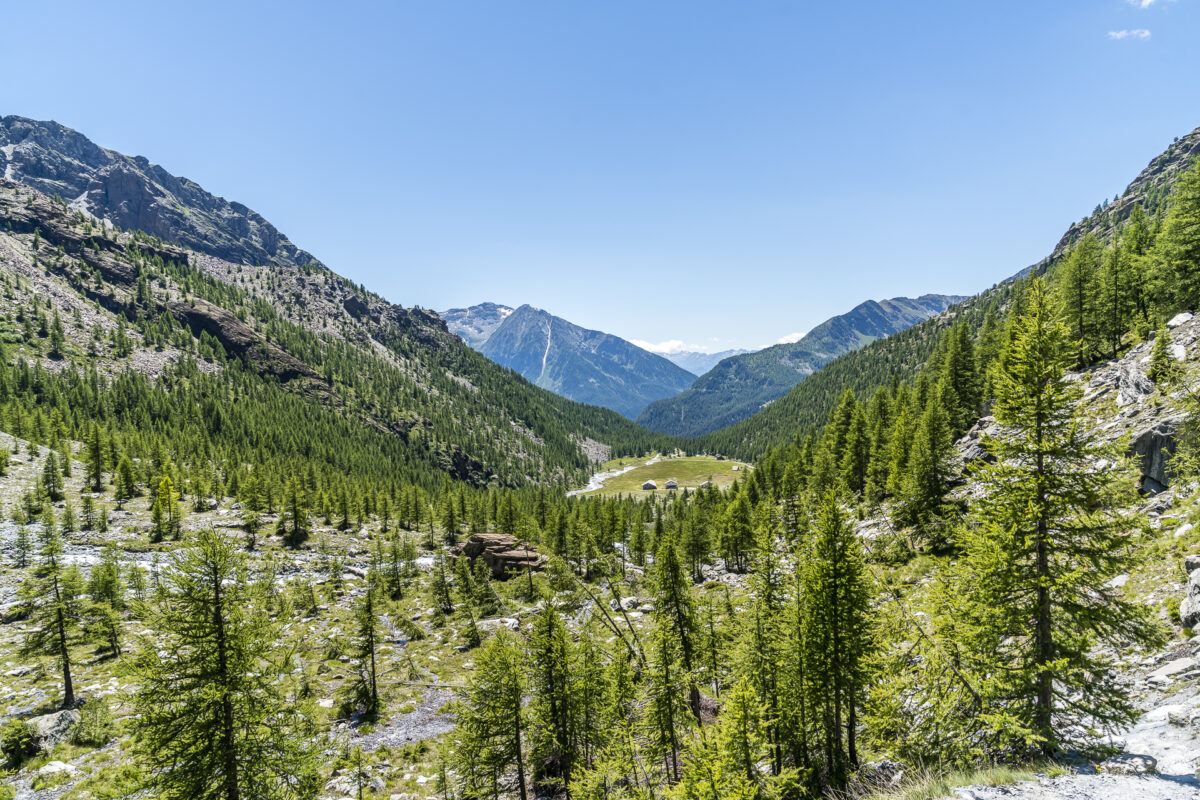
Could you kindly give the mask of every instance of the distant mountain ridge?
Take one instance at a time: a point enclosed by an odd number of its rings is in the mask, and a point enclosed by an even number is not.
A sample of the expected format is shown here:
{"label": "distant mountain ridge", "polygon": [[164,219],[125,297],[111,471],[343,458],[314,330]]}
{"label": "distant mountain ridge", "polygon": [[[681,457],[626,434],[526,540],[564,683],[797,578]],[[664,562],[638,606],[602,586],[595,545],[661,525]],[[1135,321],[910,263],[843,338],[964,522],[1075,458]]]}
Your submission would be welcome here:
{"label": "distant mountain ridge", "polygon": [[674,353],[661,353],[663,357],[697,376],[702,376],[709,371],[725,358],[752,352],[745,349],[730,349],[714,353],[709,353],[694,351],[682,351]]}
{"label": "distant mountain ridge", "polygon": [[619,337],[599,331],[586,329],[528,304],[513,309],[493,303],[484,303],[465,309],[453,309],[440,314],[450,329],[494,362],[514,370],[536,385],[576,401],[609,408],[632,419],[650,402],[677,394],[691,385],[696,376],[659,355],[651,353]]}
{"label": "distant mountain ridge", "polygon": [[881,301],[866,301],[845,314],[833,317],[818,325],[796,342],[771,346],[759,351],[726,358],[679,395],[652,403],[636,418],[639,423],[655,431],[684,436],[702,435],[746,419],[787,393],[790,389],[834,359],[941,313],[967,297],[928,294],[915,298],[899,297]]}

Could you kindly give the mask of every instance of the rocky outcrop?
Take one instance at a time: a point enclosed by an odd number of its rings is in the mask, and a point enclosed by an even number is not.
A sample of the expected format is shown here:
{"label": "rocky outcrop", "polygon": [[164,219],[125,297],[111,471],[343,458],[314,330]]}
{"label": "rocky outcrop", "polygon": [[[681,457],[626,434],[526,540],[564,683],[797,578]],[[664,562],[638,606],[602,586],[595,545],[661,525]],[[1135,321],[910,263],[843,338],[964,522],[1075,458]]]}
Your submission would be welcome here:
{"label": "rocky outcrop", "polygon": [[38,121],[16,116],[0,117],[0,175],[66,200],[73,208],[126,229],[137,229],[232,262],[250,264],[320,264],[312,255],[298,248],[263,217],[244,205],[211,194],[191,180],[173,175],[141,156],[131,157],[99,146],[78,132],[51,121]]}
{"label": "rocky outcrop", "polygon": [[1157,157],[1131,182],[1122,195],[1101,207],[1095,213],[1070,227],[1057,244],[1053,253],[1044,263],[1060,258],[1076,242],[1090,232],[1104,241],[1110,240],[1114,233],[1129,217],[1137,205],[1150,206],[1147,210],[1152,217],[1157,209],[1147,202],[1156,198],[1160,201],[1167,193],[1163,190],[1172,184],[1179,174],[1190,167],[1196,157],[1200,155],[1200,127],[1187,135],[1179,138]]}
{"label": "rocky outcrop", "polygon": [[1185,561],[1185,567],[1188,571],[1188,577],[1185,596],[1180,603],[1179,610],[1180,622],[1184,627],[1193,628],[1200,627],[1200,564],[1195,556],[1189,556]]}
{"label": "rocky outcrop", "polygon": [[452,548],[451,554],[456,557],[466,557],[473,563],[481,557],[490,569],[494,578],[503,579],[512,574],[521,574],[529,570],[540,571],[548,564],[546,557],[542,555],[530,544],[508,534],[473,534],[464,542]]}
{"label": "rocky outcrop", "polygon": [[1178,431],[1184,419],[1182,415],[1157,420],[1146,427],[1133,433],[1129,451],[1135,458],[1140,467],[1142,477],[1140,487],[1143,492],[1156,493],[1168,488],[1171,479],[1170,458],[1175,451]]}
{"label": "rocky outcrop", "polygon": [[193,297],[186,301],[171,301],[166,304],[171,314],[197,332],[205,332],[217,339],[228,353],[242,358],[259,373],[273,376],[285,382],[303,379],[311,383],[315,390],[330,396],[321,376],[308,365],[275,345],[229,312],[200,298]]}

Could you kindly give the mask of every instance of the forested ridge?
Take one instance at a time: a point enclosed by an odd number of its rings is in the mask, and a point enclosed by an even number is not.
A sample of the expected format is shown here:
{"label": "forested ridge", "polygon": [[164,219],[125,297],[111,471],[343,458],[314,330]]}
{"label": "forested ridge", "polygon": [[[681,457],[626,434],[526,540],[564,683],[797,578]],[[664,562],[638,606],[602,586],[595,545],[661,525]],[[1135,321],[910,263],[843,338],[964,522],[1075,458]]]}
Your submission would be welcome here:
{"label": "forested ridge", "polygon": [[[850,386],[860,398],[895,379],[909,379],[926,366],[943,329],[962,319],[978,336],[990,311],[998,311],[1008,305],[1013,280],[1031,273],[1045,273],[1061,261],[1069,251],[1089,233],[1101,244],[1112,243],[1133,214],[1161,223],[1174,183],[1200,153],[1200,128],[1175,141],[1143,170],[1120,195],[1097,205],[1091,214],[1069,227],[1051,254],[1042,261],[943,314],[834,360],[763,411],[739,423],[692,440],[692,449],[726,453],[747,459],[759,458],[769,449],[787,444],[790,439],[821,426],[836,404],[843,389]],[[1131,279],[1138,283],[1149,282],[1147,276]]]}

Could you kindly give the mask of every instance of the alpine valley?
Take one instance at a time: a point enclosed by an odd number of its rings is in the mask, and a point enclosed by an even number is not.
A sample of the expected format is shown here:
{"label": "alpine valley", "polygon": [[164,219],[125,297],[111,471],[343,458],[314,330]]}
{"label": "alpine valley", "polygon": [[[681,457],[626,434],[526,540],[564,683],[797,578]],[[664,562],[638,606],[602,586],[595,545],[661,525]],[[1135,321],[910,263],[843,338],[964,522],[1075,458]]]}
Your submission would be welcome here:
{"label": "alpine valley", "polygon": [[1121,193],[1071,225],[1041,262],[1011,265],[983,293],[867,301],[791,342],[752,352],[658,354],[535,308],[484,303],[434,314],[409,296],[401,306],[335,272],[259,215],[149,161],[104,148],[64,125],[6,115],[0,119],[0,656],[2,800],[275,800],[553,798],[592,800],[933,800],[1185,800],[1200,790],[1200,320],[1200,128],[1171,142]]}

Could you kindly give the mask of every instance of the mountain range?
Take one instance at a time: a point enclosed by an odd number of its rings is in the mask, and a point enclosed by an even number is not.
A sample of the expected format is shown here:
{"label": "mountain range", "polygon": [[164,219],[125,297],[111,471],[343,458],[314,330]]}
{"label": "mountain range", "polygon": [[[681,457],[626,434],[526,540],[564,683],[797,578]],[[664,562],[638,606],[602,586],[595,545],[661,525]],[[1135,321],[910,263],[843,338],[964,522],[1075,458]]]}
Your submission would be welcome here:
{"label": "mountain range", "polygon": [[702,376],[723,360],[730,357],[747,353],[752,351],[745,349],[730,349],[712,353],[696,351],[681,351],[669,353],[660,353],[663,357],[697,376]]}
{"label": "mountain range", "polygon": [[632,419],[650,402],[679,393],[692,383],[696,376],[661,356],[649,352],[617,336],[584,328],[527,304],[515,309],[491,303],[485,303],[466,309],[453,309],[441,314],[449,329],[496,363],[514,370],[536,385],[577,401],[612,409]]}
{"label": "mountain range", "polygon": [[[224,200],[142,158],[117,154],[58,124],[8,116],[0,121],[0,268],[17,279],[6,297],[11,310],[0,334],[34,361],[47,358],[44,343],[19,326],[33,314],[47,330],[49,302],[63,334],[51,357],[60,373],[72,365],[114,379],[139,375],[158,382],[193,360],[200,362],[192,382],[241,414],[260,413],[280,427],[272,453],[307,452],[320,461],[312,442],[329,440],[330,431],[359,458],[386,465],[392,477],[425,482],[438,473],[475,485],[579,480],[595,461],[614,453],[643,451],[654,436],[612,411],[575,403],[535,386],[470,349],[433,312],[393,304],[334,273],[244,205]],[[332,450],[323,457],[331,470],[345,469],[345,457]]]}
{"label": "mountain range", "polygon": [[695,436],[711,432],[749,417],[784,395],[794,386],[839,356],[858,349],[873,341],[896,333],[942,312],[967,298],[959,296],[928,294],[915,298],[899,297],[881,301],[866,301],[845,314],[835,316],[819,324],[796,342],[775,345],[755,352],[740,354],[724,359],[680,394],[650,404],[636,417],[639,423],[656,431],[682,436]]}

